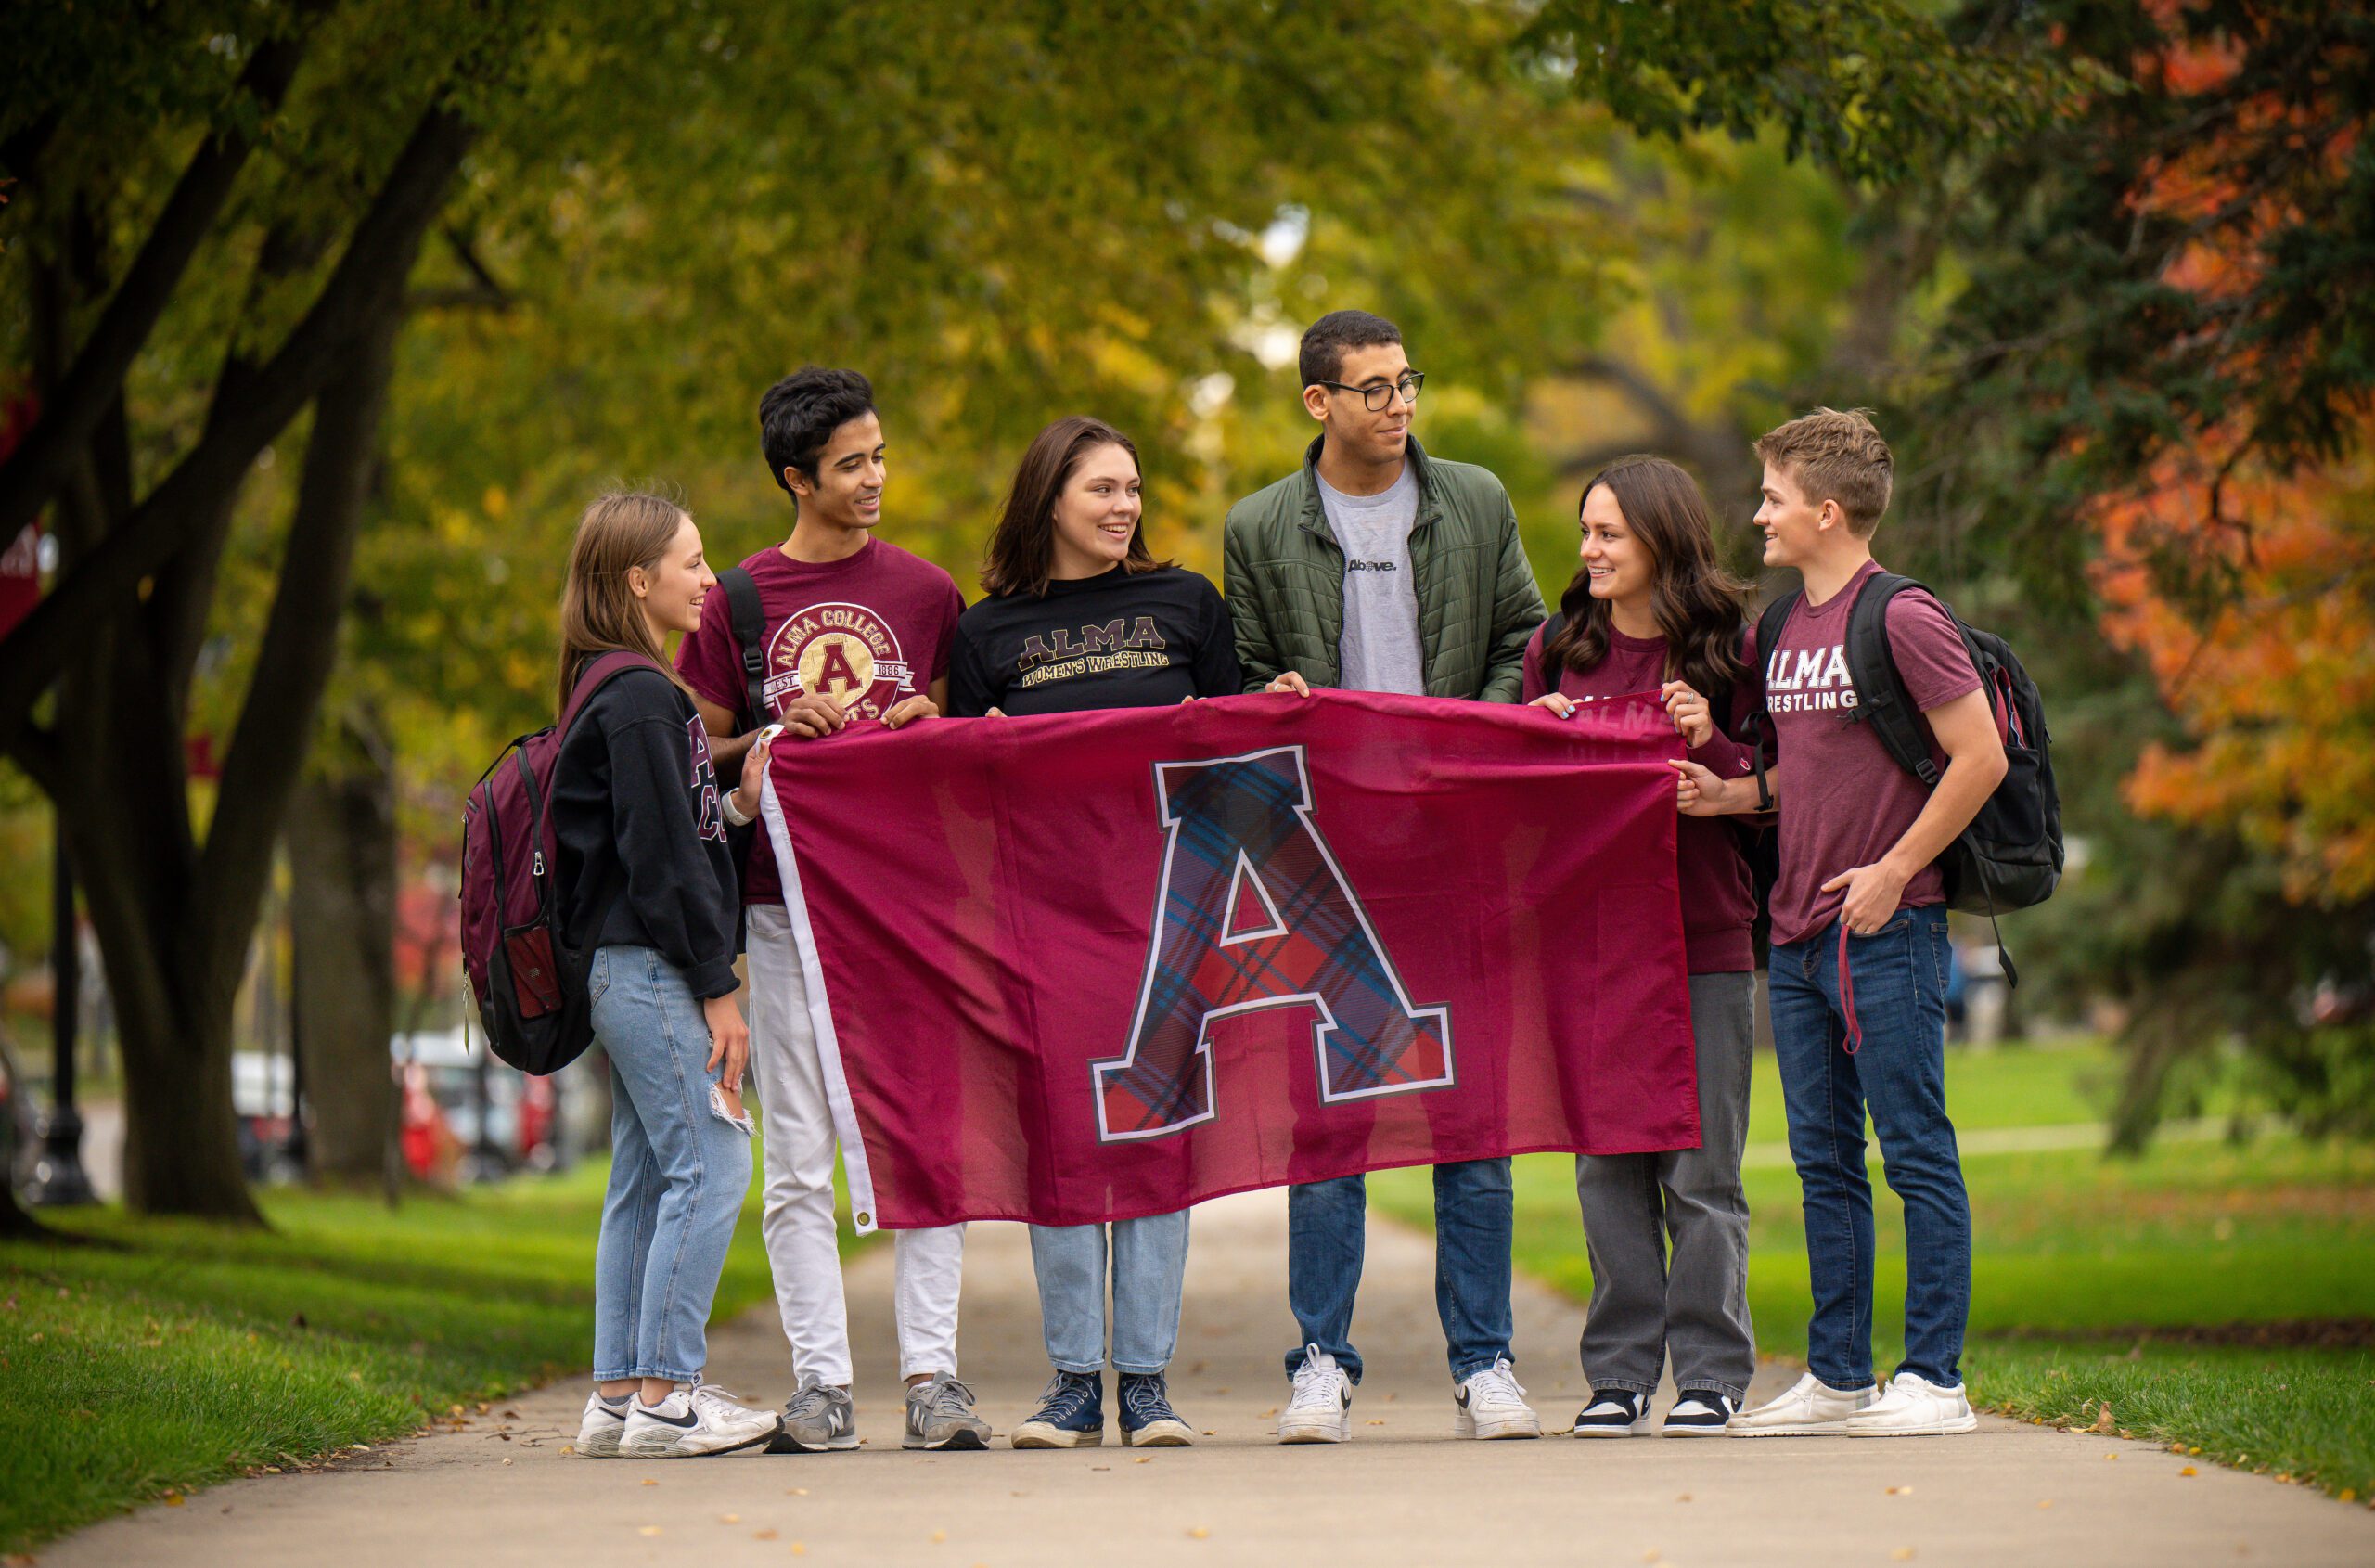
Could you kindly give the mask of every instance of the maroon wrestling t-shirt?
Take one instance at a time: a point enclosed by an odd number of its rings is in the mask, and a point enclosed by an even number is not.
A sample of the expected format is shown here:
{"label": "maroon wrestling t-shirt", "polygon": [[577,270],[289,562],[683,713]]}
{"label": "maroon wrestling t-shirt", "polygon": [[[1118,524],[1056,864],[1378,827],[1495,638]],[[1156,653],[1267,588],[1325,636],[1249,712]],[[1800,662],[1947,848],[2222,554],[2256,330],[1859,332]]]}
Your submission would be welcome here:
{"label": "maroon wrestling t-shirt", "polygon": [[[1820,932],[1836,919],[1845,892],[1821,893],[1823,882],[1883,857],[1911,826],[1930,798],[1930,787],[1894,763],[1869,724],[1854,722],[1857,698],[1846,666],[1845,637],[1854,603],[1880,568],[1868,561],[1842,589],[1818,607],[1799,599],[1765,660],[1766,705],[1786,784],[1778,809],[1778,876],[1769,899],[1772,942],[1778,945]],[[1883,623],[1895,665],[1915,705],[1925,713],[1980,688],[1979,675],[1951,619],[1932,596],[1908,587],[1889,599]],[[1943,876],[1933,863],[1907,882],[1900,905],[1914,907],[1944,902]],[[1946,760],[1932,739],[1932,757],[1942,767]]]}

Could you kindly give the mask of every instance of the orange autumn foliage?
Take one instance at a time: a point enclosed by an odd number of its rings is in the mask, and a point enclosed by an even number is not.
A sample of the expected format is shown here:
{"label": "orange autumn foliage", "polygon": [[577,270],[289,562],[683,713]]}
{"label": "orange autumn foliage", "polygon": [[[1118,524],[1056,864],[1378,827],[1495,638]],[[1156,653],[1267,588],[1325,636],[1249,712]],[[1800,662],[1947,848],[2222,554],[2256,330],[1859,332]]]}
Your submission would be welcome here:
{"label": "orange autumn foliage", "polygon": [[[2238,469],[2217,487],[2222,521],[2211,519],[2211,466],[2206,460],[2169,459],[2153,488],[2107,501],[2092,515],[2103,544],[2094,577],[2112,640],[2145,656],[2165,700],[2192,738],[2187,749],[2149,746],[2124,787],[2129,806],[2145,815],[2234,829],[2284,859],[2289,894],[2302,902],[2353,899],[2375,893],[2375,458],[2367,442],[2345,463],[2280,481]],[[2169,590],[2172,561],[2225,573],[2213,611],[2202,616]]]}
{"label": "orange autumn foliage", "polygon": [[[2299,902],[2343,901],[2375,893],[2375,419],[2362,416],[2356,437],[2340,460],[2283,474],[2255,462],[2245,429],[2217,426],[2189,449],[2165,451],[2138,487],[2100,498],[2087,512],[2101,545],[2094,577],[2108,636],[2146,658],[2164,700],[2189,733],[2188,747],[2149,746],[2124,786],[2129,806],[2145,815],[2232,829],[2283,859],[2289,895]],[[2138,212],[2188,223],[2197,237],[2172,256],[2161,281],[2215,302],[2247,293],[2261,275],[2263,238],[2299,217],[2282,186],[2243,194],[2222,168],[2218,137],[2207,137],[2151,166],[2134,201]],[[2202,91],[2233,75],[2240,54],[2223,44],[2174,44],[2156,63],[2163,82],[2181,92]],[[2298,106],[2245,101],[2236,127],[2262,136],[2301,123]],[[2315,160],[2336,171],[2354,148],[2356,129],[2315,148]],[[2264,357],[2246,366],[2256,376],[2283,377],[2289,367]],[[2164,22],[2180,7],[2162,0]]]}

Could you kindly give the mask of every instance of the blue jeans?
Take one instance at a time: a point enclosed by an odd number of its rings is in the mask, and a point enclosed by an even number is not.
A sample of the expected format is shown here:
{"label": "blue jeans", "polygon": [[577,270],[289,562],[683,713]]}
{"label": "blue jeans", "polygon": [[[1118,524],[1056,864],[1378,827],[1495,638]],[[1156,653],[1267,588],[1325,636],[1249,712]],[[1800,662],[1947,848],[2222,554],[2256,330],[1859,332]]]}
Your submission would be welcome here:
{"label": "blue jeans", "polygon": [[[1132,1374],[1162,1373],[1175,1351],[1179,1327],[1189,1226],[1188,1211],[1114,1222],[1110,1227],[1112,1328],[1111,1362],[1118,1371]],[[1107,1227],[1099,1223],[1068,1227],[1031,1226],[1030,1232],[1047,1358],[1059,1370],[1085,1374],[1100,1373],[1106,1362]]]}
{"label": "blue jeans", "polygon": [[[1510,1160],[1498,1158],[1437,1165],[1432,1169],[1436,1231],[1436,1299],[1454,1381],[1465,1379],[1510,1353],[1513,1330],[1511,1299],[1512,1188]],[[1365,1256],[1366,1178],[1356,1175],[1290,1188],[1289,1295],[1302,1340],[1284,1358],[1290,1376],[1302,1365],[1306,1343],[1330,1355],[1355,1382],[1361,1378],[1362,1361],[1350,1342],[1351,1324]]]}
{"label": "blue jeans", "polygon": [[[1903,1203],[1906,1234],[1904,1369],[1945,1387],[1958,1384],[1971,1295],[1971,1219],[1956,1137],[1945,1103],[1944,1047],[1947,919],[1943,906],[1899,910],[1877,933],[1845,939],[1851,1008],[1842,1003],[1840,926],[1772,948],[1769,975],[1770,1007],[1792,1155],[1801,1180],[1814,1309],[1809,1327],[1808,1365],[1833,1388],[1856,1389],[1872,1384],[1871,1325],[1875,1239],[1865,1137],[1867,1108],[1881,1145],[1887,1182]],[[1850,1018],[1861,1025],[1861,1048],[1848,1050]]]}
{"label": "blue jeans", "polygon": [[700,1006],[681,972],[649,947],[606,946],[597,949],[587,974],[594,1031],[610,1061],[613,1102],[612,1161],[597,1250],[594,1375],[598,1382],[643,1378],[692,1382],[706,1366],[705,1327],[730,1240],[752,1176],[750,1136],[713,1112],[709,1102],[711,1038]]}

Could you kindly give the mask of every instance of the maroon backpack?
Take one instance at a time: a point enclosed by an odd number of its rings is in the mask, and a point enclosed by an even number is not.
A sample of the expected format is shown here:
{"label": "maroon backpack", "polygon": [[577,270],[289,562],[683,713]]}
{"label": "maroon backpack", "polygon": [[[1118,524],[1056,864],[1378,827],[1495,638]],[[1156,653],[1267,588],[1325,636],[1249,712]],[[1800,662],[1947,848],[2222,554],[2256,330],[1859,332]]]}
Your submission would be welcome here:
{"label": "maroon backpack", "polygon": [[516,739],[504,749],[472,790],[465,806],[460,897],[462,959],[491,1049],[499,1060],[532,1075],[554,1073],[582,1054],[593,1037],[584,978],[592,949],[575,943],[567,928],[557,882],[557,847],[550,819],[553,778],[564,739],[581,711],[610,679],[632,669],[660,667],[641,654],[617,650],[597,657],[582,674],[557,725]]}

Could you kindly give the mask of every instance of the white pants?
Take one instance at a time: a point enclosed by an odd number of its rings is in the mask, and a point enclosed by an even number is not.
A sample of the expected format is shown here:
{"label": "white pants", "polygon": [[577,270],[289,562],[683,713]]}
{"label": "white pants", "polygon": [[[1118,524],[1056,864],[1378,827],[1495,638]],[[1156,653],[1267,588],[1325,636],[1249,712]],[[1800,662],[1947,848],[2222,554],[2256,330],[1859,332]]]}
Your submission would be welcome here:
{"label": "white pants", "polygon": [[[833,1176],[837,1140],[790,917],[780,905],[753,905],[747,909],[752,1069],[764,1128],[764,1198],[763,1232],[796,1376],[844,1387],[853,1382],[845,1304],[837,1244]],[[903,1378],[956,1371],[964,1225],[941,1227],[894,1231],[894,1305]]]}

